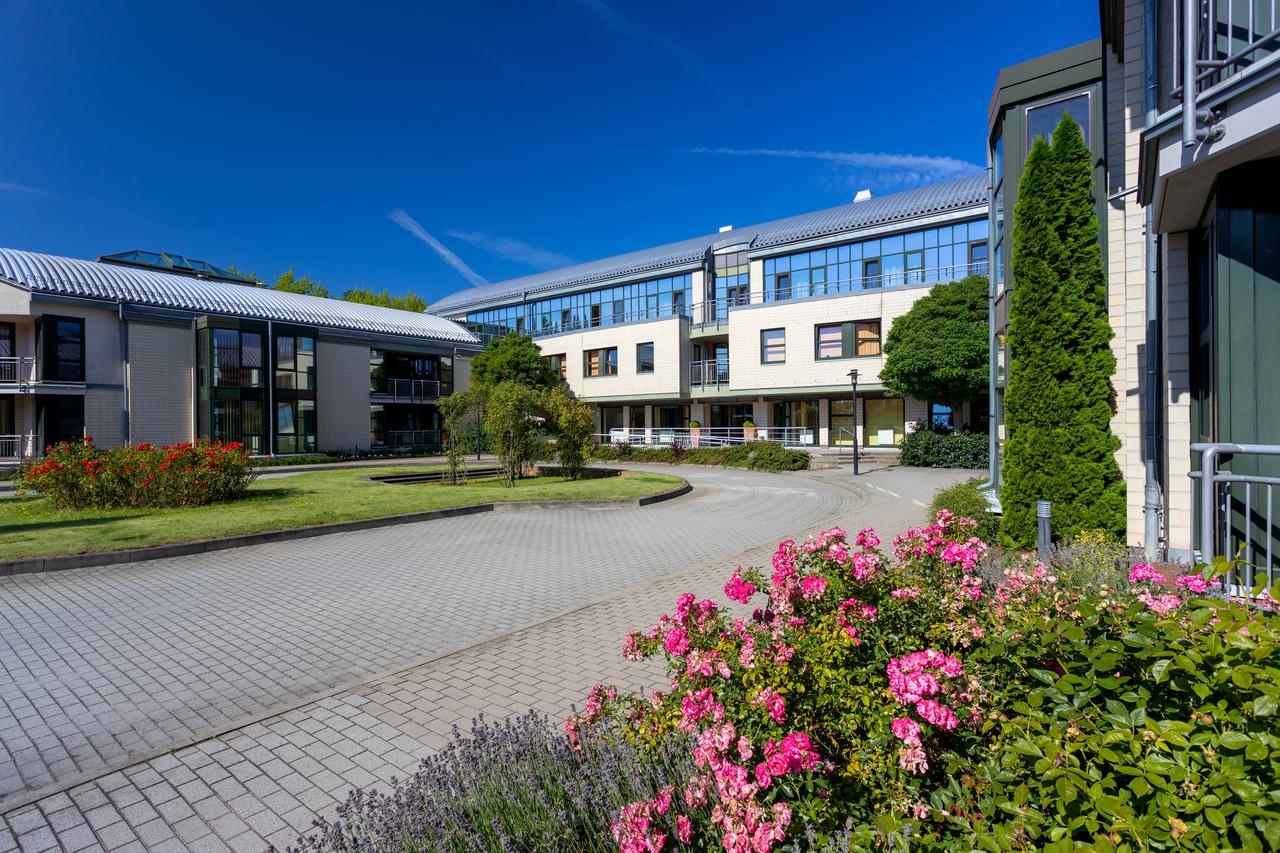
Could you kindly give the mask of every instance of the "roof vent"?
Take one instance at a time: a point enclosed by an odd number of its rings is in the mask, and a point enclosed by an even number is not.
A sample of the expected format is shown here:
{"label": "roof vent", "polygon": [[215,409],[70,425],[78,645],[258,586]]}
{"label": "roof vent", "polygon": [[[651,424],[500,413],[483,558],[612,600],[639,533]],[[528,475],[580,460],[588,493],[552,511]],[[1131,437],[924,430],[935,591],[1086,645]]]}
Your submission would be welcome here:
{"label": "roof vent", "polygon": [[872,199],[872,193],[870,189],[862,189],[855,194],[854,203],[859,203]]}
{"label": "roof vent", "polygon": [[723,233],[731,231],[734,227],[731,225],[725,225],[719,227],[719,233]]}

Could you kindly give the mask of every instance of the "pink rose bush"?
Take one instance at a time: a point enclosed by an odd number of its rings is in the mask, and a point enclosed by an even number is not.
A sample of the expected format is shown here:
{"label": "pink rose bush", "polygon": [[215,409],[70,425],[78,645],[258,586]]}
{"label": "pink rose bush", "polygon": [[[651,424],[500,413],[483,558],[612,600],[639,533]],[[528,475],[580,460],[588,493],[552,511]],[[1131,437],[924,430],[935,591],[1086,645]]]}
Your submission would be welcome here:
{"label": "pink rose bush", "polygon": [[[917,843],[967,838],[999,824],[1015,805],[992,797],[1010,778],[1002,767],[1032,723],[1020,717],[1050,706],[1068,709],[1059,738],[1068,740],[1096,706],[1077,711],[1059,695],[1031,703],[1025,698],[1073,676],[1072,656],[1093,648],[1085,638],[1095,636],[1105,676],[1089,676],[1092,689],[1118,691],[1138,674],[1151,679],[1156,669],[1128,661],[1116,639],[1153,620],[1173,631],[1199,631],[1191,613],[1194,597],[1208,593],[1212,583],[1202,574],[1182,575],[1169,586],[1160,572],[1144,563],[1133,566],[1129,589],[1099,593],[1062,588],[1054,568],[1030,554],[1011,559],[994,572],[987,545],[972,535],[977,523],[943,510],[925,527],[907,529],[883,550],[876,531],[828,529],[805,541],[783,540],[771,556],[769,571],[736,568],[723,587],[732,608],[687,593],[648,630],[629,633],[622,650],[628,660],[664,656],[670,684],[646,696],[623,696],[597,685],[565,728],[571,744],[593,727],[615,726],[629,738],[657,746],[674,737],[689,738],[694,770],[675,790],[630,803],[616,815],[611,831],[621,850],[718,849],[743,853],[774,850],[810,830],[829,840],[850,824],[864,834],[844,838],[858,848],[882,845],[884,827],[900,827]],[[1026,780],[1037,781],[1045,772],[1028,766]]]}

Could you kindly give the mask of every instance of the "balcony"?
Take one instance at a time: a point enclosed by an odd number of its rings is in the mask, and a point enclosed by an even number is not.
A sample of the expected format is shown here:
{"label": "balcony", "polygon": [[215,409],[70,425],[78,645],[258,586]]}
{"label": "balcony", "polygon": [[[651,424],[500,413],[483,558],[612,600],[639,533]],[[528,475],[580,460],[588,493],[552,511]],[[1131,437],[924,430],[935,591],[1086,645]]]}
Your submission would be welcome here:
{"label": "balcony", "polygon": [[404,403],[414,403],[433,402],[442,396],[452,392],[451,384],[435,380],[388,378],[383,381],[382,387],[371,390],[371,396],[381,402]]}
{"label": "balcony", "polygon": [[30,357],[0,357],[0,385],[16,385],[22,387],[39,382],[36,358]]}
{"label": "balcony", "polygon": [[594,306],[602,309],[598,314],[576,317],[563,315],[558,322],[547,322],[534,327],[526,328],[523,324],[513,331],[536,338],[611,326],[668,318],[688,318],[690,314],[688,307],[682,302],[669,305],[656,305],[635,311],[625,312],[606,311],[604,305]]}
{"label": "balcony", "polygon": [[18,434],[11,434],[7,435],[0,435],[0,461],[12,463],[32,458],[36,455],[36,436],[31,434],[26,435]]}
{"label": "balcony", "polygon": [[690,316],[691,322],[695,328],[705,331],[708,327],[713,328],[725,327],[728,323],[729,309],[735,307],[750,304],[749,294],[744,293],[733,297],[709,300],[693,304]]}
{"label": "balcony", "polygon": [[698,361],[690,364],[690,383],[691,387],[720,389],[729,387],[729,366],[727,360],[722,361],[714,360]]}

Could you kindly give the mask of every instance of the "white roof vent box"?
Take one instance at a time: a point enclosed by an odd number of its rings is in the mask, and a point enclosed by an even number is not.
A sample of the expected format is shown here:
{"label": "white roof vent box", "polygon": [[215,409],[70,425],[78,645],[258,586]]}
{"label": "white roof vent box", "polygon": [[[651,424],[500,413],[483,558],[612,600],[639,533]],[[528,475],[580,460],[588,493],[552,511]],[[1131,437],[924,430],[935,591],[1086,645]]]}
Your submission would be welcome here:
{"label": "white roof vent box", "polygon": [[731,225],[724,225],[719,227],[719,233],[723,233],[731,231],[734,227]]}
{"label": "white roof vent box", "polygon": [[872,199],[872,191],[869,189],[862,189],[857,192],[854,199],[854,203],[859,203]]}

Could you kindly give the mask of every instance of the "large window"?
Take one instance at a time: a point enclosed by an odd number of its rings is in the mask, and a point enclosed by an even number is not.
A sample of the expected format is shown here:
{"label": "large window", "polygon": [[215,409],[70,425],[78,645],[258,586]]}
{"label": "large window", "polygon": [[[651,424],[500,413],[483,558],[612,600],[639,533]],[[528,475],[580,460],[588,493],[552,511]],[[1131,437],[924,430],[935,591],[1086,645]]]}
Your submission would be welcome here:
{"label": "large window", "polygon": [[618,351],[616,347],[584,351],[584,376],[589,377],[611,376],[618,374]]}
{"label": "large window", "polygon": [[778,364],[785,363],[786,357],[786,341],[785,328],[761,330],[761,352],[760,359],[762,364]]}
{"label": "large window", "polygon": [[1027,108],[1026,113],[1026,150],[1029,152],[1036,137],[1041,136],[1048,140],[1064,114],[1070,116],[1080,126],[1085,143],[1090,145],[1090,95],[1087,91],[1044,104]]}
{"label": "large window", "polygon": [[36,406],[39,434],[38,438],[40,447],[67,442],[80,442],[84,436],[84,396],[69,396],[37,395]]}
{"label": "large window", "polygon": [[567,376],[567,361],[566,354],[554,354],[547,356],[548,361],[552,369],[561,380],[566,380]]}
{"label": "large window", "polygon": [[654,342],[637,343],[636,350],[636,373],[653,373],[655,369]]}
{"label": "large window", "polygon": [[39,321],[39,358],[43,380],[48,381],[85,382],[85,324],[83,319],[43,315]]}
{"label": "large window", "polygon": [[316,412],[314,400],[299,399],[276,401],[276,451],[283,454],[296,453],[311,453],[316,451]]}
{"label": "large window", "polygon": [[874,356],[881,354],[881,320],[854,321],[839,323],[821,324],[815,327],[815,359],[825,360],[855,357]]}
{"label": "large window", "polygon": [[727,318],[728,308],[732,306],[747,304],[749,300],[749,264],[746,251],[715,254],[714,263],[714,297],[716,305],[715,319],[723,320]]}
{"label": "large window", "polygon": [[962,278],[973,272],[985,273],[985,258],[973,266],[971,245],[988,240],[989,224],[986,218],[849,244],[764,259],[764,288],[766,301],[781,301],[885,287],[889,288],[943,282]]}
{"label": "large window", "polygon": [[266,441],[265,404],[267,366],[265,325],[246,324],[236,328],[209,328],[202,326],[197,330],[198,402],[197,433],[199,437],[228,442],[241,442],[251,454],[264,454],[271,451]]}
{"label": "large window", "polygon": [[315,338],[309,336],[276,334],[276,342],[275,387],[279,389],[304,390],[314,390],[316,386]]}
{"label": "large window", "polygon": [[667,317],[686,316],[692,297],[692,274],[684,274],[621,285],[469,313],[466,321],[506,328],[533,335],[558,334],[567,331]]}
{"label": "large window", "polygon": [[872,447],[881,446],[895,446],[901,444],[905,435],[904,402],[901,398],[864,399],[865,431],[865,444]]}
{"label": "large window", "polygon": [[675,429],[688,428],[690,420],[690,405],[667,405],[654,407],[656,426],[663,429]]}
{"label": "large window", "polygon": [[931,403],[929,411],[929,424],[932,429],[939,430],[952,430],[956,429],[956,425],[954,412],[951,406],[939,403]]}
{"label": "large window", "polygon": [[0,358],[10,358],[17,356],[16,343],[16,329],[15,324],[0,322]]}
{"label": "large window", "polygon": [[[314,335],[299,331],[282,331],[275,334],[275,389],[273,393],[274,411],[275,452],[284,454],[316,452],[317,447],[316,388],[316,340]],[[419,365],[425,371],[425,365]]]}

